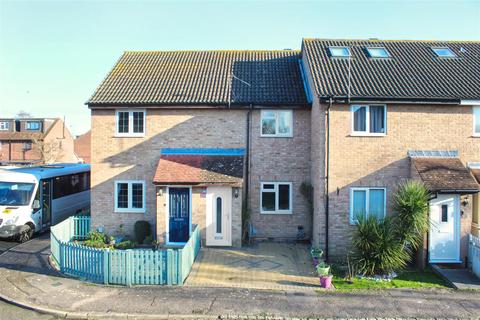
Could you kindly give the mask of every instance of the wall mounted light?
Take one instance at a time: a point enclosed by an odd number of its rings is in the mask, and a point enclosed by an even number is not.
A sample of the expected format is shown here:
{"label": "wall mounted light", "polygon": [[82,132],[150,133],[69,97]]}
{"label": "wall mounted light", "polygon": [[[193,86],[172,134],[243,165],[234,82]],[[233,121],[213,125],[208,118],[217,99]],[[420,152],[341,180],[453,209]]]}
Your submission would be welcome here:
{"label": "wall mounted light", "polygon": [[466,197],[462,197],[461,204],[463,207],[467,207],[469,204],[469,200],[468,196],[464,196]]}
{"label": "wall mounted light", "polygon": [[239,196],[239,188],[234,188],[233,191],[235,199],[236,198],[240,197]]}

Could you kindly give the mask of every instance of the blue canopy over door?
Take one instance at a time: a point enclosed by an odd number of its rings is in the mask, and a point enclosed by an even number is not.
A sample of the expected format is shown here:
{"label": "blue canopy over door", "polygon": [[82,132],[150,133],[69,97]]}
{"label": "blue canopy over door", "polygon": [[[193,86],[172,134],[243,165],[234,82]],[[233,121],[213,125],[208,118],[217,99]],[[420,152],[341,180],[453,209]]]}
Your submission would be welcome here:
{"label": "blue canopy over door", "polygon": [[171,243],[183,243],[187,242],[189,238],[190,226],[190,188],[169,188],[169,237],[168,241]]}

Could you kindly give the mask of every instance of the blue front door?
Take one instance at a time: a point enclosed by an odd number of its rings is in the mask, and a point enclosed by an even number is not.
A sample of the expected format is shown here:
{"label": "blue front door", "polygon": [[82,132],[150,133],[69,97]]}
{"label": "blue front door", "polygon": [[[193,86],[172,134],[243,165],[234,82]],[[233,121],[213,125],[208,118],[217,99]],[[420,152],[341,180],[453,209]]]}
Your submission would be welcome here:
{"label": "blue front door", "polygon": [[184,243],[188,241],[190,229],[190,188],[169,188],[169,237],[168,241],[171,243]]}

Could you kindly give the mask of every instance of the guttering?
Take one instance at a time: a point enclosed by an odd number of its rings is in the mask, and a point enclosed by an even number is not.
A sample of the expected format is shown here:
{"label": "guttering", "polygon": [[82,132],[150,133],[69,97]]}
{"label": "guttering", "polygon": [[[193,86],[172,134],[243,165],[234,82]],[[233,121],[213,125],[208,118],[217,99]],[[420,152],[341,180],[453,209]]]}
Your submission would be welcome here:
{"label": "guttering", "polygon": [[276,109],[281,108],[300,109],[309,108],[312,104],[307,102],[303,103],[275,103],[269,102],[252,104],[252,103],[247,104],[243,103],[233,103],[229,106],[228,102],[224,103],[187,103],[189,102],[164,104],[160,103],[121,103],[123,102],[115,103],[88,103],[84,103],[91,109],[107,109],[130,108],[152,108],[175,109],[181,108],[182,109],[258,109],[265,109],[269,108]]}
{"label": "guttering", "polygon": [[335,96],[319,95],[320,102],[328,102],[331,97],[334,97],[334,103],[344,104],[357,103],[384,103],[411,104],[438,104],[453,105],[457,105],[461,104],[461,100],[456,98],[431,98],[409,97],[402,98],[392,97],[365,97],[351,96],[350,98],[347,96]]}

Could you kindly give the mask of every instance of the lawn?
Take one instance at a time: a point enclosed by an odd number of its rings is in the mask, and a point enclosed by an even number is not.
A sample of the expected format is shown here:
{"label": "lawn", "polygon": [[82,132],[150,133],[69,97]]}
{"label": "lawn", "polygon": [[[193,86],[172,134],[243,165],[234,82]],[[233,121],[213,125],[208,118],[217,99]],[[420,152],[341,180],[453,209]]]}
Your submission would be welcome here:
{"label": "lawn", "polygon": [[413,269],[409,269],[399,272],[398,276],[389,282],[385,281],[379,281],[355,278],[352,284],[348,282],[344,279],[344,273],[338,268],[332,268],[333,275],[334,273],[333,284],[336,289],[343,291],[353,290],[370,289],[406,288],[449,288],[449,285],[441,278],[430,269],[419,270]]}

